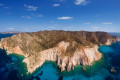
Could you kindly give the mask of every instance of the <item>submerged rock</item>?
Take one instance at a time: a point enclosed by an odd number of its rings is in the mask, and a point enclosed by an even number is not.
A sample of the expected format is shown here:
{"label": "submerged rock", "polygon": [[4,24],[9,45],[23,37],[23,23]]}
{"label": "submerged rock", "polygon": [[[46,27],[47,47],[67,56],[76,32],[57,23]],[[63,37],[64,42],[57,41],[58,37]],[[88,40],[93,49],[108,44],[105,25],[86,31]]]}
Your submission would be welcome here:
{"label": "submerged rock", "polygon": [[98,45],[110,45],[110,44],[118,41],[119,39],[118,37],[109,35],[108,33],[104,32],[96,32],[78,31],[38,31],[40,32],[26,33],[21,33],[7,38],[3,38],[0,43],[0,48],[7,50],[8,55],[9,54],[14,53],[21,55],[22,55],[26,58],[22,61],[26,63],[28,71],[29,72],[31,73],[36,70],[36,68],[40,67],[46,60],[55,61],[61,70],[62,71],[66,70],[69,71],[75,67],[77,65],[83,65],[83,66],[87,65],[91,66],[93,62],[101,59],[102,55],[99,51],[98,53]]}
{"label": "submerged rock", "polygon": [[9,74],[7,80],[20,80],[17,75],[18,73],[18,71],[16,70],[12,70]]}
{"label": "submerged rock", "polygon": [[35,79],[37,80],[41,80],[39,76],[36,76]]}
{"label": "submerged rock", "polygon": [[63,80],[63,76],[60,76],[58,80]]}
{"label": "submerged rock", "polygon": [[58,72],[55,73],[58,75]]}
{"label": "submerged rock", "polygon": [[83,65],[82,67],[82,70],[85,71],[86,71],[86,69]]}
{"label": "submerged rock", "polygon": [[42,70],[40,74],[37,74],[41,76],[43,73],[43,72]]}

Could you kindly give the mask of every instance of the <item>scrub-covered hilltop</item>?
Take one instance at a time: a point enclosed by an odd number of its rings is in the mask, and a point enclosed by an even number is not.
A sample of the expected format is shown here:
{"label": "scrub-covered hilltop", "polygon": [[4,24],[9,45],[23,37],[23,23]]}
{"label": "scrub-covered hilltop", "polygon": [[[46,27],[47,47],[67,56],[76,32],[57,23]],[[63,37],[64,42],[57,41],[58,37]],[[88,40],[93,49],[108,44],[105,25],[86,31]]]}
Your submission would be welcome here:
{"label": "scrub-covered hilltop", "polygon": [[21,33],[7,38],[3,38],[0,43],[0,48],[7,50],[8,55],[9,54],[14,53],[21,55],[22,55],[26,58],[22,61],[25,62],[27,65],[28,72],[32,73],[37,68],[39,67],[47,60],[55,61],[62,71],[63,71],[66,69],[68,71],[72,69],[77,65],[92,65],[93,62],[101,59],[102,55],[99,51],[98,53],[98,45],[109,45],[112,43],[114,43],[119,40],[118,37],[109,35],[108,33],[104,32],[96,32],[78,31],[38,31],[40,32],[26,33]]}

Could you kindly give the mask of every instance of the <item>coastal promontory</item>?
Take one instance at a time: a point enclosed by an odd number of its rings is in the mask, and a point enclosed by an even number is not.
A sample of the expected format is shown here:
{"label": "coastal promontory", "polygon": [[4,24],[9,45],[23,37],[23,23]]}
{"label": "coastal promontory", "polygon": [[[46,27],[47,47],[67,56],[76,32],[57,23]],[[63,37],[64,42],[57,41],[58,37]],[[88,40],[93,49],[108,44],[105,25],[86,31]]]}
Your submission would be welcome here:
{"label": "coastal promontory", "polygon": [[105,32],[97,32],[79,31],[38,31],[40,32],[24,33],[20,33],[7,38],[2,38],[0,42],[0,47],[1,49],[5,49],[7,52],[7,54],[11,54],[13,53],[21,55],[25,57],[23,61],[24,63],[25,61],[28,71],[28,72],[32,73],[34,71],[39,67],[43,65],[43,64],[46,60],[51,61],[55,61],[61,70],[62,71],[66,70],[69,71],[75,67],[77,65],[84,65],[82,66],[88,65],[88,66],[92,65],[93,62],[101,59],[102,55],[98,50],[98,45],[109,45],[118,41],[119,41],[119,38],[115,36],[111,36],[111,35]]}

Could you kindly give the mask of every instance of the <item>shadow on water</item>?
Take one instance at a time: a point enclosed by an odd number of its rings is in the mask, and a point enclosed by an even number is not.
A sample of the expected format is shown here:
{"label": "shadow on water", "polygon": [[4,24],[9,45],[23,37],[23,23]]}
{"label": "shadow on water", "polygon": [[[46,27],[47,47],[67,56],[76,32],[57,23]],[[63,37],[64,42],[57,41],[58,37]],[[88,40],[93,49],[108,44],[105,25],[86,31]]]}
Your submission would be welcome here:
{"label": "shadow on water", "polygon": [[28,74],[27,76],[27,71],[26,64],[22,62],[24,58],[24,57],[19,55],[13,54],[11,54],[8,56],[5,50],[0,49],[0,80],[23,80],[29,78]]}

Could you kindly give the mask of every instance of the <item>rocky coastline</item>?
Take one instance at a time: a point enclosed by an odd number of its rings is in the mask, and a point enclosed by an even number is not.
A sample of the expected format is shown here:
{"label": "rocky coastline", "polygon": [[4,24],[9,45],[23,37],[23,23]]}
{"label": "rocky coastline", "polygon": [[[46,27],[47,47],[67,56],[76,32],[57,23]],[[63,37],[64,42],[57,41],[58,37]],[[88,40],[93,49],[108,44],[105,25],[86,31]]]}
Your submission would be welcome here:
{"label": "rocky coastline", "polygon": [[31,73],[41,66],[43,65],[43,64],[46,60],[51,61],[55,61],[61,70],[62,71],[66,70],[69,71],[75,67],[77,65],[83,65],[83,66],[87,65],[91,66],[93,62],[101,59],[102,58],[102,54],[98,51],[98,45],[109,45],[118,41],[119,41],[119,38],[116,36],[112,36],[109,34],[105,32],[97,32],[79,31],[38,31],[40,32],[26,33],[22,33],[15,35],[11,37],[1,39],[0,44],[0,48],[3,49],[7,50],[7,53],[8,55],[14,53],[21,55],[22,55],[26,58],[22,61],[26,63],[27,67],[28,73]]}

